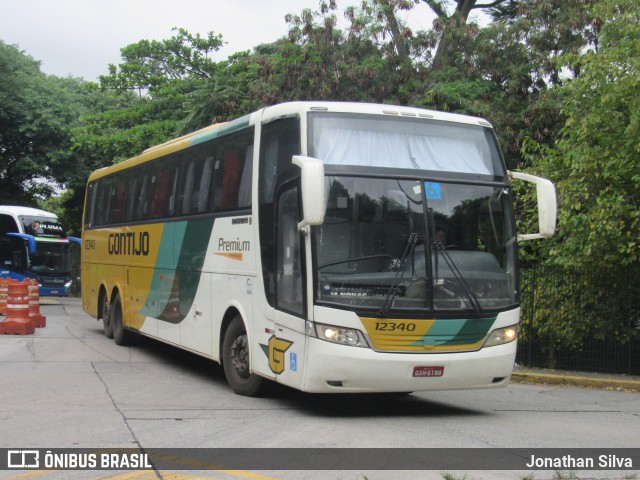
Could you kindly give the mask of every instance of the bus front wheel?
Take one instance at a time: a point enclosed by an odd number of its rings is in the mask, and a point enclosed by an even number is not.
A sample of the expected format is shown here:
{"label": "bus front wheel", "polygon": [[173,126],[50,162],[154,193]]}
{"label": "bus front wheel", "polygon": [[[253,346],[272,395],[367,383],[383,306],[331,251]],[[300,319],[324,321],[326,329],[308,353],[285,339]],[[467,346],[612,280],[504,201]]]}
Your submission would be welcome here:
{"label": "bus front wheel", "polygon": [[223,367],[226,379],[233,390],[237,394],[245,396],[258,396],[265,393],[267,386],[267,380],[257,375],[251,373],[250,367],[249,348],[247,333],[242,320],[240,316],[236,316],[229,325],[225,333],[223,344]]}
{"label": "bus front wheel", "polygon": [[124,326],[123,310],[121,300],[119,294],[116,294],[110,309],[110,321],[113,331],[113,337],[116,344],[123,346],[130,344],[133,337],[133,333],[127,330]]}

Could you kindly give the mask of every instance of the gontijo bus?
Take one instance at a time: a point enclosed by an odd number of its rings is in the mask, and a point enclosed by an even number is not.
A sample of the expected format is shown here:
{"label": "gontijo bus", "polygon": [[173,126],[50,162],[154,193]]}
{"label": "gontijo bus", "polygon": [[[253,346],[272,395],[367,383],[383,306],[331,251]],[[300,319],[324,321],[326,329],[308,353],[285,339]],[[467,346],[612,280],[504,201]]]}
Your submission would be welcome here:
{"label": "gontijo bus", "polygon": [[29,207],[2,205],[0,209],[0,277],[12,278],[20,281],[30,278],[37,278],[39,285],[39,295],[44,296],[68,296],[73,282],[72,274],[70,241],[80,243],[80,239],[68,236],[54,213]]}
{"label": "gontijo bus", "polygon": [[136,157],[93,173],[89,178],[84,215],[82,277],[84,310],[103,322],[105,334],[124,345],[136,332],[222,362],[227,380],[237,394],[258,395],[270,380],[309,392],[406,392],[424,390],[505,387],[514,366],[519,317],[516,235],[510,176],[536,183],[540,232],[519,239],[551,236],[555,227],[556,206],[554,186],[544,179],[507,171],[491,125],[483,119],[406,107],[351,103],[294,102],[269,107],[227,123],[214,125],[150,149]]}

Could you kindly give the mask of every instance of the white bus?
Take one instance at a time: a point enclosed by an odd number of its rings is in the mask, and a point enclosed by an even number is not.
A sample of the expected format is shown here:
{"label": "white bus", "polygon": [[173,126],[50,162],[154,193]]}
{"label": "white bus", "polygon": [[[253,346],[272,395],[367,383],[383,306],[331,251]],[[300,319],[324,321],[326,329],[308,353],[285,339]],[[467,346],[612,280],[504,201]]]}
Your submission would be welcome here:
{"label": "white bus", "polygon": [[11,278],[21,281],[30,278],[36,278],[39,283],[39,295],[44,296],[68,296],[73,282],[72,276],[70,241],[80,243],[80,239],[68,237],[55,214],[35,208],[3,205],[0,209],[0,277]]}
{"label": "white bus", "polygon": [[506,387],[514,364],[519,318],[517,244],[510,175],[537,183],[540,232],[521,239],[553,235],[556,211],[554,187],[545,179],[507,172],[491,125],[483,119],[406,107],[338,102],[295,102],[272,106],[227,123],[212,126],[145,151],[139,156],[93,173],[89,178],[84,213],[82,281],[84,309],[103,323],[106,335],[125,345],[134,333],[151,337],[221,362],[230,387],[240,395],[258,395],[271,380],[308,392],[387,392]]}

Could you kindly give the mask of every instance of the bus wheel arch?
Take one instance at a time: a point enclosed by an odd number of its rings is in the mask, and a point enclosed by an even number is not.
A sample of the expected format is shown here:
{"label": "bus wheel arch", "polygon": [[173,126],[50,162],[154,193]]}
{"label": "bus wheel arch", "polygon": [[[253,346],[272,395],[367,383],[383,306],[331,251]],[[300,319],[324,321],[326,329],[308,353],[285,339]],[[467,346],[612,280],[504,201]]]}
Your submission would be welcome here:
{"label": "bus wheel arch", "polygon": [[98,299],[98,320],[102,320],[104,333],[107,338],[113,338],[113,326],[111,322],[110,315],[110,306],[111,302],[106,299],[108,298],[105,286],[101,286],[99,290]]}
{"label": "bus wheel arch", "polygon": [[264,394],[268,387],[269,381],[261,376],[251,373],[250,358],[250,350],[246,326],[239,312],[234,308],[228,310],[223,320],[223,326],[221,333],[220,357],[227,381],[235,393],[244,396],[259,396]]}

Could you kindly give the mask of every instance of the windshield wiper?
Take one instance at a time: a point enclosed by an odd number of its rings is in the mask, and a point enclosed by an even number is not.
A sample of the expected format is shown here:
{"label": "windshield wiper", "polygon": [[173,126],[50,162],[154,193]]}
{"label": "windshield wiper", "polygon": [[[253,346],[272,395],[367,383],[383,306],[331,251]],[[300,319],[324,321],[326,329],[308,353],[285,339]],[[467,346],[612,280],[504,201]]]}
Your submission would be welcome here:
{"label": "windshield wiper", "polygon": [[403,268],[406,260],[413,252],[417,243],[419,237],[417,233],[411,233],[408,238],[406,246],[402,256],[397,263],[395,276],[383,303],[380,309],[380,314],[383,315],[388,312],[400,289],[399,290],[400,283],[404,275],[405,269]]}
{"label": "windshield wiper", "polygon": [[476,295],[469,286],[446,249],[442,242],[434,242],[433,247],[435,251],[435,278],[437,282],[437,275],[438,277],[437,268],[437,260],[440,251],[447,265],[451,271],[454,277],[462,288],[466,297],[473,308],[476,315],[480,315],[483,310],[481,305]]}

